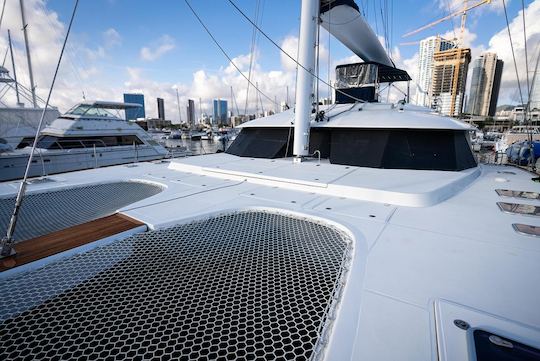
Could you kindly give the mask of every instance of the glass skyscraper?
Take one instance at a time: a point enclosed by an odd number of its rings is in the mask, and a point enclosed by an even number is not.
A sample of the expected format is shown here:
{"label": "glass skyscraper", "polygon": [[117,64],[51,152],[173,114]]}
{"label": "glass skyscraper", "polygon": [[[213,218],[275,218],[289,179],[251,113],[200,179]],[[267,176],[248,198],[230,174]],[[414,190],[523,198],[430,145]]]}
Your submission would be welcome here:
{"label": "glass skyscraper", "polygon": [[503,61],[497,58],[496,53],[484,53],[473,62],[473,73],[471,79],[471,86],[469,96],[468,112],[472,115],[487,116],[494,116],[495,114],[501,80],[503,65]]}
{"label": "glass skyscraper", "polygon": [[227,114],[227,100],[215,99],[213,101],[213,123],[217,125],[218,124],[226,124],[228,123]]}
{"label": "glass skyscraper", "polygon": [[144,95],[142,94],[134,94],[126,93],[122,95],[125,103],[132,103],[139,104],[143,107],[140,108],[128,109],[125,110],[125,114],[126,120],[135,120],[138,118],[145,118],[145,114]]}

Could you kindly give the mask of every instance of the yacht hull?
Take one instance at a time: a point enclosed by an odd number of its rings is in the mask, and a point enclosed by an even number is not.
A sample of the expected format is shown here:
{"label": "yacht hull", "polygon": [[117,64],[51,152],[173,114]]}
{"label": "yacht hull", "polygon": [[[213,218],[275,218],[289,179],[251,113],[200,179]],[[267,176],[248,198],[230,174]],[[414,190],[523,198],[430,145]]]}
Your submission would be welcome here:
{"label": "yacht hull", "polygon": [[[164,158],[165,154],[156,152],[153,148],[143,148],[138,149],[136,154],[132,148],[123,150],[119,149],[101,151],[97,150],[95,155],[93,149],[79,150],[71,152],[54,153],[50,152],[44,153],[36,152],[33,158],[29,173],[29,177],[34,177],[80,170],[145,161],[155,160]],[[28,154],[8,154],[0,156],[0,181],[19,179],[23,177],[28,159]]]}

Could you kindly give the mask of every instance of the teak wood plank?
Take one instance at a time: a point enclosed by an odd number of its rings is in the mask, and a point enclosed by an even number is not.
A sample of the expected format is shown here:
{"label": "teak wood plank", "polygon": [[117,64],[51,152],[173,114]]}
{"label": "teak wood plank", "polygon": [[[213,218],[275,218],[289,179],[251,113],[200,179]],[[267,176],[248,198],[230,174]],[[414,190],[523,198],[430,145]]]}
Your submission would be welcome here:
{"label": "teak wood plank", "polygon": [[109,237],[145,224],[124,215],[118,213],[54,232],[46,235],[19,242],[14,247],[16,255],[1,260],[0,267],[0,272],[38,260],[55,254],[81,246],[104,238]]}

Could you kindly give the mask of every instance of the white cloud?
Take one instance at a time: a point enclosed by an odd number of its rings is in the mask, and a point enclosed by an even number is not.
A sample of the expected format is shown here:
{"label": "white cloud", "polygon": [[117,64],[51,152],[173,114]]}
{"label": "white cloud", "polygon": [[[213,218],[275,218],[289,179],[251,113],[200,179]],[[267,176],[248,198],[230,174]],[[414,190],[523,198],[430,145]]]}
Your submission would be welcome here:
{"label": "white cloud", "polygon": [[140,53],[140,58],[145,61],[154,61],[175,48],[175,39],[168,35],[163,35],[157,40],[155,45],[141,48]]}
{"label": "white cloud", "polygon": [[[517,82],[510,43],[506,27],[490,38],[488,51],[497,53],[498,57],[504,61],[500,98],[503,102],[499,101],[499,105],[509,101],[520,102]],[[529,64],[529,69],[532,70],[534,66],[537,54],[536,52],[540,43],[540,23],[538,20],[540,17],[540,1],[536,0],[525,9],[525,15]],[[526,88],[525,43],[523,35],[522,12],[520,11],[515,18],[511,20],[510,26],[519,75],[523,93],[526,102]],[[532,72],[528,75],[532,78]]]}
{"label": "white cloud", "polygon": [[[281,42],[281,48],[295,60],[298,58],[298,36],[288,36]],[[285,71],[296,71],[297,63],[288,56],[282,52],[280,52],[281,65]],[[327,62],[328,56],[328,50],[325,44],[321,41],[319,50],[318,50],[321,66]],[[323,28],[319,39],[326,39],[328,36],[328,34]]]}
{"label": "white cloud", "polygon": [[116,29],[112,28],[110,28],[103,32],[102,36],[103,36],[104,43],[107,48],[111,48],[122,44],[122,38],[121,36]]}
{"label": "white cloud", "polygon": [[[464,45],[471,48],[471,53],[473,59],[485,52],[493,52],[497,54],[499,59],[503,60],[504,64],[501,87],[498,104],[501,105],[507,103],[516,103],[520,102],[518,89],[510,42],[507,29],[504,27],[489,39],[488,44],[478,44],[476,34],[467,29],[464,34]],[[525,18],[527,26],[527,44],[529,51],[529,67],[532,71],[537,54],[538,44],[540,44],[540,24],[537,20],[540,16],[540,0],[535,0],[525,10]],[[525,50],[523,34],[522,13],[521,11],[510,21],[510,28],[523,93],[526,101],[526,97]],[[414,79],[416,75],[416,68],[418,61],[418,53],[416,52],[413,56],[401,62],[405,68]],[[451,40],[454,36],[454,32],[459,37],[459,28],[442,35]],[[501,1],[496,1],[491,4],[486,6],[492,6],[496,11],[502,3]],[[414,95],[416,91],[415,87],[411,87],[411,93]],[[472,68],[469,68],[469,79],[472,74]],[[470,81],[467,81],[467,89],[470,85]],[[415,99],[412,95],[410,99]]]}
{"label": "white cloud", "polygon": [[[456,12],[462,9],[464,4],[464,0],[438,0],[438,7],[448,13],[452,12]],[[503,10],[503,0],[493,0],[489,3],[481,6],[474,9],[472,14],[470,11],[467,15],[476,14],[473,12],[493,11],[498,13]],[[506,4],[507,8],[511,0],[506,0]],[[473,5],[469,3],[468,5]]]}

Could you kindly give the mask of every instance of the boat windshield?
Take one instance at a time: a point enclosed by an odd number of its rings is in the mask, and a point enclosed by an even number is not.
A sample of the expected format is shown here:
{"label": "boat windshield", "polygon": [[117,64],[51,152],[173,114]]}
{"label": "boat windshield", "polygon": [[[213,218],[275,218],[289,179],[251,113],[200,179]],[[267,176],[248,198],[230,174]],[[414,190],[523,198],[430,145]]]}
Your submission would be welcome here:
{"label": "boat windshield", "polygon": [[69,110],[66,114],[73,115],[81,115],[92,116],[112,118],[119,118],[113,114],[109,111],[104,108],[95,105],[83,104],[79,104]]}

